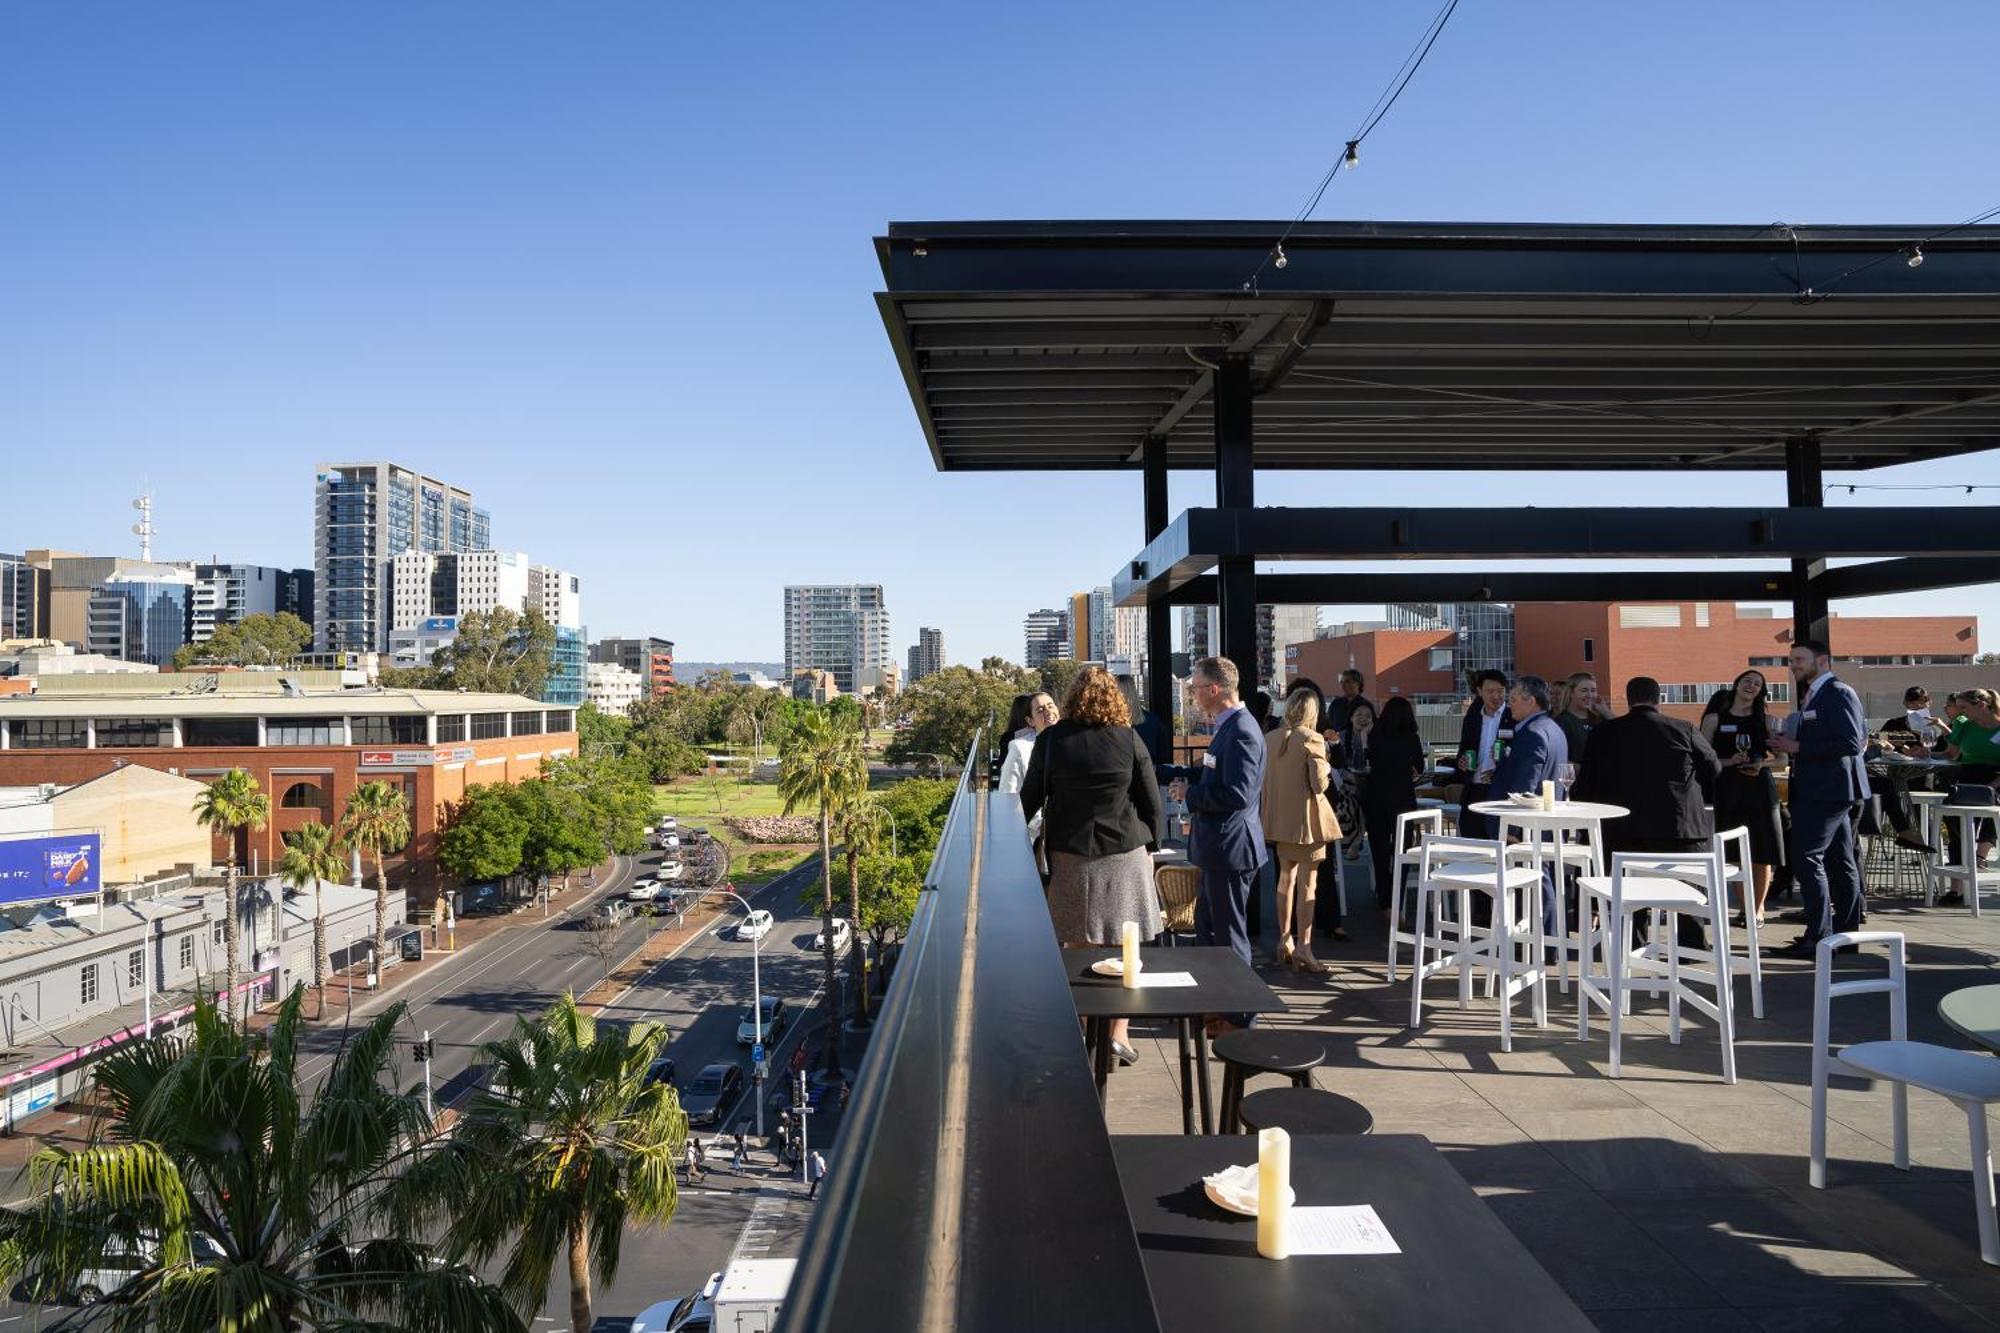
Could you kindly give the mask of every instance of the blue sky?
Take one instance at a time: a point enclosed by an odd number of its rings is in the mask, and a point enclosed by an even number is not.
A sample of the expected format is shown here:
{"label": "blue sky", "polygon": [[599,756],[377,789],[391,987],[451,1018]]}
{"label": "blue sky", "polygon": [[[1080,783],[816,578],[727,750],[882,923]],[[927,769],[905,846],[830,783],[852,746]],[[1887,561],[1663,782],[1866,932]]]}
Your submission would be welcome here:
{"label": "blue sky", "polygon": [[[470,487],[493,511],[495,542],[581,574],[592,633],[664,633],[691,659],[780,656],[783,583],[860,580],[886,584],[898,654],[921,623],[942,626],[952,660],[1021,653],[1020,616],[1107,577],[1139,545],[1137,477],[937,475],[875,314],[873,236],[892,218],[1289,217],[1437,8],[1434,3],[873,5],[119,4],[19,0],[0,9],[0,546],[136,552],[128,499],[151,482],[163,556],[307,564],[314,461],[389,457]],[[1952,223],[2000,202],[1990,87],[2000,8],[1971,0],[1911,8],[1822,1],[1649,5],[1466,0],[1412,87],[1322,205],[1320,218]],[[1396,478],[1285,473],[1262,478],[1265,503],[1379,502]],[[1779,501],[1780,480],[1647,479],[1647,499]],[[2000,482],[2000,465],[1984,457],[1869,480]],[[2000,627],[2000,597],[1985,589],[1898,600],[1902,610],[1977,609]],[[1630,478],[1562,479],[1569,503],[1630,497]],[[1476,503],[1492,485],[1467,476],[1436,484],[1430,503]],[[1176,474],[1175,508],[1213,498],[1207,477]],[[1969,497],[1914,493],[1831,502],[1957,503]]]}

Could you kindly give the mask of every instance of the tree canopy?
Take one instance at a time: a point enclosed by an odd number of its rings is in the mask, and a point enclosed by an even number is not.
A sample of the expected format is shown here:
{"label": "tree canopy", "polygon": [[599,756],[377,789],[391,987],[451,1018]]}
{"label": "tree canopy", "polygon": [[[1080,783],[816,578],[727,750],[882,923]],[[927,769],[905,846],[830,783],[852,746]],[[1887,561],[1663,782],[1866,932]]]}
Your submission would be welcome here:
{"label": "tree canopy", "polygon": [[902,762],[933,754],[952,764],[961,761],[974,735],[983,727],[1004,728],[1015,696],[1038,685],[1035,677],[999,659],[988,659],[988,665],[977,671],[963,666],[950,666],[911,685],[900,698],[901,708],[907,724],[891,742],[886,756],[892,761]]}
{"label": "tree canopy", "polygon": [[303,654],[312,641],[312,628],[291,612],[282,612],[275,615],[251,614],[236,621],[218,626],[208,641],[183,645],[172,657],[172,666],[179,671],[204,665],[229,666],[268,666],[289,664]]}

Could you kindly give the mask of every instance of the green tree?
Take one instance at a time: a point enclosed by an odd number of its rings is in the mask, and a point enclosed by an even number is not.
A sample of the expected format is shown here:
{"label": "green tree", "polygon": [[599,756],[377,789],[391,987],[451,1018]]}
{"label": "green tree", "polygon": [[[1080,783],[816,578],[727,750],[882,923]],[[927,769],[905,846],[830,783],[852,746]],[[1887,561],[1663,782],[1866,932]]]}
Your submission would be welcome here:
{"label": "green tree", "polygon": [[1060,703],[1067,698],[1070,687],[1082,673],[1085,664],[1075,659],[1066,657],[1047,660],[1040,668],[1038,687]]}
{"label": "green tree", "polygon": [[345,869],[343,853],[332,827],[316,821],[304,825],[285,837],[287,846],[278,866],[278,873],[286,883],[299,890],[311,888],[314,895],[313,940],[314,962],[313,986],[317,996],[317,1016],[324,1016],[326,999],[324,990],[331,968],[324,914],[323,888],[326,882],[338,882]]}
{"label": "green tree", "polygon": [[296,661],[312,642],[312,628],[293,613],[282,612],[275,615],[253,614],[217,627],[208,641],[185,645],[174,653],[172,664],[177,671],[205,665],[260,666],[282,665]]}
{"label": "green tree", "polygon": [[[838,1013],[838,989],[832,921],[833,912],[831,834],[834,818],[844,805],[866,792],[867,770],[858,732],[824,712],[814,712],[792,731],[780,756],[779,792],[787,815],[805,807],[816,809],[820,826],[823,931],[826,993]],[[826,1058],[829,1074],[839,1074],[839,1023],[827,1024]]]}
{"label": "green tree", "polygon": [[360,784],[348,797],[341,821],[341,838],[347,845],[367,850],[373,857],[377,881],[372,960],[379,982],[385,957],[389,891],[385,863],[385,854],[403,849],[411,833],[408,805],[402,787],[378,780]]}
{"label": "green tree", "polygon": [[523,847],[523,870],[543,879],[561,874],[567,887],[568,876],[579,868],[596,864],[603,855],[585,798],[578,788],[539,778],[517,784],[509,791],[516,808],[527,823]]}
{"label": "green tree", "polygon": [[579,739],[579,752],[586,757],[602,755],[616,756],[623,754],[631,729],[631,722],[625,717],[607,713],[590,703],[585,703],[578,708],[575,715]]}
{"label": "green tree", "polygon": [[[888,836],[888,825],[882,808],[872,800],[866,789],[864,785],[840,805],[834,816],[834,832],[843,849],[849,893],[850,920],[857,936],[861,929],[862,879],[856,865],[862,858],[875,852]],[[869,1020],[867,951],[858,938],[851,949],[856,1023],[864,1026]]]}
{"label": "green tree", "polygon": [[402,1182],[405,1224],[417,1230],[442,1225],[446,1247],[480,1269],[505,1252],[501,1288],[518,1312],[531,1313],[544,1304],[559,1261],[567,1265],[573,1333],[589,1333],[593,1316],[592,1279],[610,1284],[617,1276],[622,1238],[629,1224],[665,1226],[678,1209],[675,1167],[687,1134],[686,1119],[672,1085],[645,1078],[667,1035],[662,1026],[597,1024],[566,994],[541,1015],[517,1020],[513,1036],[484,1047],[495,1073],[489,1089],[475,1098],[445,1148]]}
{"label": "green tree", "polygon": [[929,852],[904,852],[899,857],[881,849],[859,858],[852,875],[843,867],[836,882],[836,891],[851,890],[854,875],[859,877],[859,915],[855,928],[869,937],[878,963],[883,951],[905,934],[915,914],[928,865]]}
{"label": "green tree", "polygon": [[452,687],[475,692],[513,693],[539,699],[547,683],[556,630],[536,608],[521,613],[502,605],[490,611],[460,615],[453,641],[435,655],[433,666]]}
{"label": "green tree", "polygon": [[438,859],[442,868],[466,882],[503,879],[521,872],[528,824],[504,784],[483,784],[468,788],[462,800],[451,808],[441,837]]}
{"label": "green tree", "polygon": [[543,778],[576,794],[583,817],[594,831],[603,853],[633,855],[645,850],[654,812],[652,790],[637,767],[615,758],[601,757],[557,760],[548,765]]}
{"label": "green tree", "polygon": [[1031,678],[1002,662],[1002,671],[975,671],[963,666],[950,666],[908,687],[899,700],[909,725],[892,740],[886,755],[893,762],[903,762],[927,755],[940,756],[945,763],[961,761],[974,735],[988,727],[994,735],[1005,726],[1014,697],[1032,686]]}
{"label": "green tree", "polygon": [[270,798],[247,771],[237,767],[209,782],[195,799],[193,809],[197,822],[228,837],[230,858],[225,866],[224,959],[223,1011],[227,1015],[235,1015],[235,985],[240,952],[240,900],[238,890],[238,869],[242,856],[239,845],[245,830],[261,830],[269,823]]}
{"label": "green tree", "polygon": [[892,822],[892,847],[905,855],[918,854],[927,859],[935,849],[956,790],[956,784],[948,780],[932,779],[907,779],[892,784],[873,794],[873,799]]}
{"label": "green tree", "polygon": [[[99,1061],[93,1079],[105,1112],[83,1147],[45,1146],[30,1161],[33,1195],[24,1205],[0,1211],[0,1278],[22,1277],[36,1290],[72,1290],[91,1272],[139,1255],[144,1264],[99,1312],[103,1326],[125,1333],[287,1333],[291,1330],[393,1328],[429,1333],[525,1333],[527,1324],[477,1272],[444,1262],[411,1231],[392,1229],[388,1206],[394,1184],[439,1147],[418,1095],[394,1090],[389,1063],[405,1007],[394,1004],[339,1047],[325,1081],[307,1103],[297,1065],[302,989],[295,986],[268,1032],[252,1034],[199,998],[190,1032],[121,1047]],[[438,1199],[440,1213],[454,1212],[458,1198]]]}

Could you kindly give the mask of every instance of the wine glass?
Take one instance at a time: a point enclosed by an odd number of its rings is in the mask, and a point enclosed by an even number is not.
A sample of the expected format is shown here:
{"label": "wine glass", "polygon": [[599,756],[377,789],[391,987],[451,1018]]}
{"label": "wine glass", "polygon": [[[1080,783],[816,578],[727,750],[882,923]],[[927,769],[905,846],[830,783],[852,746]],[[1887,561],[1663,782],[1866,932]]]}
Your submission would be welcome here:
{"label": "wine glass", "polygon": [[1735,749],[1739,756],[1747,757],[1750,753],[1752,746],[1752,738],[1748,733],[1740,731],[1735,736]]}
{"label": "wine glass", "polygon": [[1572,762],[1567,762],[1559,766],[1557,777],[1559,788],[1559,799],[1566,801],[1571,788],[1577,776],[1579,766]]}

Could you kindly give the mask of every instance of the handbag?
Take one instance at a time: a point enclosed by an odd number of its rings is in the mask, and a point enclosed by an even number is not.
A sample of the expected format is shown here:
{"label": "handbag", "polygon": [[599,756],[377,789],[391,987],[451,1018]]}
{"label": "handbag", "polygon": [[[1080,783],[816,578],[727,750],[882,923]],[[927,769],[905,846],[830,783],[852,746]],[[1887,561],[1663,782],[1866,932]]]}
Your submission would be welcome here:
{"label": "handbag", "polygon": [[2000,794],[1993,786],[1977,783],[1957,783],[1950,788],[1945,804],[1952,806],[1992,807],[2000,804]]}

